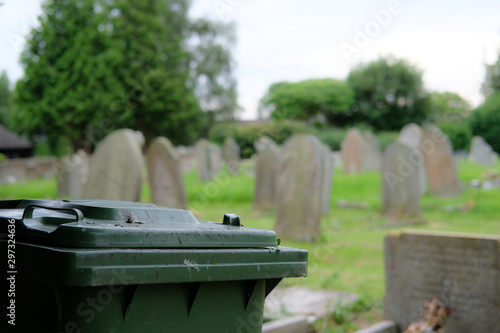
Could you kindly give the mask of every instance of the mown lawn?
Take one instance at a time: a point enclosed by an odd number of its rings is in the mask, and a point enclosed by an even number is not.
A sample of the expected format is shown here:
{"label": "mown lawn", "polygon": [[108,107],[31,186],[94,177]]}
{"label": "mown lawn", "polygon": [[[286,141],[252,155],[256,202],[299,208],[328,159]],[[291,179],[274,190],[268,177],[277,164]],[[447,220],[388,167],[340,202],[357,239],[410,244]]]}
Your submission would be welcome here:
{"label": "mown lawn", "polygon": [[[332,182],[331,212],[321,220],[322,233],[318,242],[310,243],[287,240],[282,240],[281,245],[305,249],[309,250],[309,270],[307,278],[285,279],[283,285],[302,285],[314,288],[326,288],[354,292],[362,296],[362,302],[368,303],[346,314],[349,320],[340,322],[330,318],[328,332],[349,332],[357,326],[352,321],[367,323],[379,319],[382,313],[382,303],[384,292],[384,271],[383,238],[389,231],[405,229],[409,226],[394,226],[380,216],[381,198],[381,173],[372,172],[359,175],[344,175],[336,168]],[[485,191],[465,186],[473,179],[480,179],[483,172],[494,168],[481,167],[462,159],[459,163],[459,176],[464,185],[464,191],[456,198],[438,198],[425,195],[422,201],[423,214],[428,223],[410,227],[416,229],[493,234],[500,233],[500,217],[498,213],[500,202],[500,189]],[[241,175],[228,177],[224,174],[213,182],[205,183],[198,181],[196,173],[192,172],[184,175],[185,184],[187,191],[189,207],[199,219],[215,221],[221,221],[225,212],[235,213],[241,216],[244,226],[271,229],[274,224],[274,212],[254,212],[252,206],[254,187],[253,176],[245,171],[251,168],[251,163],[247,162]],[[31,181],[21,184],[0,186],[0,199],[37,198],[56,198],[56,179]],[[365,209],[352,209],[336,207],[339,200],[365,205]],[[141,201],[150,202],[149,186],[145,181]]]}

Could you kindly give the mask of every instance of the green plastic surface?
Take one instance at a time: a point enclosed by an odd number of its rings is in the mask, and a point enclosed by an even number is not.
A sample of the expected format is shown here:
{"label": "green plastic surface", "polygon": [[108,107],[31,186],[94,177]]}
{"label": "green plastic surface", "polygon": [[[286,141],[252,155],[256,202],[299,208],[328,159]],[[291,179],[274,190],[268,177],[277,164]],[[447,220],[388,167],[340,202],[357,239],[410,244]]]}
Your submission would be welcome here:
{"label": "green plastic surface", "polygon": [[[14,200],[10,201],[0,201],[0,219],[11,218],[16,219],[16,240],[25,242],[76,248],[260,248],[277,246],[275,231],[252,228],[246,228],[241,225],[239,217],[233,214],[227,214],[223,218],[223,223],[198,221],[190,211],[160,207],[150,204],[100,200]],[[1,223],[0,234],[6,234],[6,223]]]}

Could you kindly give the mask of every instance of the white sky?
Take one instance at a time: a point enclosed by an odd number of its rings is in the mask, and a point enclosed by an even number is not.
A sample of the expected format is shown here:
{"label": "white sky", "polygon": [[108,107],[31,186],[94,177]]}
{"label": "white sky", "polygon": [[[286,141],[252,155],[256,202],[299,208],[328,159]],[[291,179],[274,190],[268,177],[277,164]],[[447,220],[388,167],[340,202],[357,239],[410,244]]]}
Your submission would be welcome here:
{"label": "white sky", "polygon": [[[483,100],[479,90],[484,77],[484,62],[493,63],[500,46],[500,1],[478,0],[474,1],[428,0],[354,0],[348,1],[312,0],[195,0],[192,12],[194,16],[207,15],[213,18],[236,21],[238,42],[233,54],[238,65],[236,75],[238,82],[239,104],[245,109],[240,118],[255,119],[258,102],[271,84],[278,81],[296,81],[311,78],[331,77],[344,80],[352,66],[389,54],[405,58],[424,71],[424,83],[429,90],[458,92],[476,106]],[[23,37],[36,22],[35,18],[40,12],[40,0],[0,0],[5,3],[0,9],[0,70],[6,69],[11,80],[17,80],[23,73],[18,61],[23,42]],[[350,46],[355,52],[346,57],[342,49]],[[368,37],[364,39],[358,31],[368,33]],[[382,24],[378,23],[375,17],[378,12]]]}

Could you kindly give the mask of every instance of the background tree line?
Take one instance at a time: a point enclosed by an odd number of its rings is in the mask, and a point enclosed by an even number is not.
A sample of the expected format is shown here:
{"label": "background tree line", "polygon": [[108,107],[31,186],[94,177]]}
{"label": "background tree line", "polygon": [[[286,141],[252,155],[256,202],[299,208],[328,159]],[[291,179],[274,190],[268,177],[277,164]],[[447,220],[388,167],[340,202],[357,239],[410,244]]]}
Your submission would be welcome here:
{"label": "background tree line", "polygon": [[361,64],[351,70],[345,81],[330,79],[314,79],[297,82],[278,82],[271,85],[260,101],[259,112],[260,117],[277,120],[286,118],[302,121],[317,128],[361,126],[379,132],[398,131],[405,125],[411,122],[420,124],[435,123],[450,137],[455,149],[467,149],[473,135],[481,135],[491,144],[496,151],[500,151],[500,76],[500,55],[495,64],[487,66],[485,79],[482,90],[486,98],[484,103],[473,110],[466,100],[454,92],[430,92],[425,89],[422,79],[422,71],[405,60],[392,57],[383,57],[375,61]]}
{"label": "background tree line", "polygon": [[25,71],[24,77],[17,82],[13,91],[5,72],[0,75],[0,123],[32,139],[40,135],[46,136],[54,152],[62,137],[74,149],[83,148],[90,150],[108,133],[118,128],[127,127],[141,130],[148,141],[158,135],[168,136],[175,144],[192,144],[198,137],[209,136],[218,141],[226,135],[235,135],[250,154],[253,140],[263,134],[273,137],[279,142],[287,138],[275,130],[279,126],[284,134],[300,131],[313,131],[335,150],[343,132],[331,129],[359,126],[383,133],[397,131],[409,122],[438,124],[450,137],[455,149],[467,149],[472,135],[481,135],[500,152],[500,59],[488,66],[482,91],[486,98],[482,105],[473,110],[463,98],[453,92],[429,92],[424,88],[421,70],[401,58],[386,57],[354,67],[344,81],[331,78],[305,80],[300,82],[277,82],[271,85],[260,101],[259,114],[281,124],[255,124],[240,131],[234,120],[238,111],[234,60],[231,51],[236,41],[234,25],[202,19],[194,19],[189,16],[190,0],[135,1],[129,0],[45,0],[39,28],[31,30],[21,58]]}

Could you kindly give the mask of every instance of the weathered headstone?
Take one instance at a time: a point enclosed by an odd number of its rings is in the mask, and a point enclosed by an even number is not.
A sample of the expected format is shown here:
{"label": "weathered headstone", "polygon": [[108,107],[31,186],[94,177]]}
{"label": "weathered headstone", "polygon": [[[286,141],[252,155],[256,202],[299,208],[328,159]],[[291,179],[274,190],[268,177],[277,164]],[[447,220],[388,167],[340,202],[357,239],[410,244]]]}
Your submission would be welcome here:
{"label": "weathered headstone", "polygon": [[427,178],[430,193],[437,196],[448,197],[459,195],[461,190],[458,176],[456,163],[453,156],[453,150],[449,138],[435,126],[431,126],[423,131],[421,140],[420,147],[424,160],[425,174]]}
{"label": "weathered headstone", "polygon": [[159,137],[152,141],[148,149],[147,156],[147,167],[152,200],[154,204],[160,206],[183,209],[187,209],[187,202],[184,184],[180,167],[180,159],[176,150],[168,139],[163,137]]}
{"label": "weathered headstone", "polygon": [[377,138],[371,131],[367,131],[363,133],[363,167],[364,171],[380,171],[381,165],[381,151],[379,143]]}
{"label": "weathered headstone", "polygon": [[195,151],[198,168],[198,176],[201,181],[209,181],[213,180],[214,176],[220,172],[222,161],[222,153],[220,148],[216,145],[210,142],[205,139],[199,139],[195,145]]}
{"label": "weathered headstone", "polygon": [[272,209],[275,204],[275,195],[277,170],[277,166],[280,153],[280,149],[278,147],[273,141],[269,141],[265,146],[260,148],[260,150],[256,156],[255,167],[255,184],[254,205],[254,209],[258,211]]}
{"label": "weathered headstone", "polygon": [[326,215],[330,213],[330,202],[332,186],[332,183],[334,164],[332,152],[328,146],[323,144],[322,146],[323,160],[322,164],[323,168],[322,169],[323,178],[322,183],[322,197],[321,199],[322,213]]}
{"label": "weathered headstone", "polygon": [[318,238],[322,206],[321,202],[322,198],[323,164],[323,148],[318,139],[311,135],[299,134],[293,136],[286,141],[279,158],[277,176],[276,201],[276,219],[275,230],[280,237],[306,241],[314,241]]}
{"label": "weathered headstone", "polygon": [[226,162],[227,170],[230,175],[236,175],[240,173],[240,148],[233,138],[229,137],[225,139],[223,148],[224,158]]}
{"label": "weathered headstone", "polygon": [[394,221],[398,221],[407,220],[417,222],[421,220],[421,213],[420,202],[421,198],[420,187],[420,177],[421,173],[418,168],[423,168],[420,155],[416,154],[419,150],[414,149],[404,143],[396,142],[388,147],[383,155],[382,166],[382,175],[383,215]]}
{"label": "weathered headstone", "polygon": [[80,199],[82,196],[83,187],[87,180],[89,169],[89,157],[84,151],[80,151],[70,157],[66,156],[62,158],[59,164],[59,169],[57,173],[57,183],[58,185],[57,194],[59,198],[64,197],[74,199]]}
{"label": "weathered headstone", "polygon": [[261,136],[254,142],[254,146],[255,148],[257,153],[261,151],[263,149],[269,144],[275,144],[275,142],[273,140],[266,136]]}
{"label": "weathered headstone", "polygon": [[398,139],[398,142],[404,143],[411,147],[411,148],[415,150],[413,153],[415,155],[419,155],[419,160],[422,165],[419,169],[420,175],[420,184],[421,194],[424,194],[426,191],[426,180],[425,169],[423,166],[423,156],[421,156],[420,148],[420,144],[422,135],[422,130],[418,124],[410,123],[403,127],[400,132]]}
{"label": "weathered headstone", "polygon": [[82,198],[87,199],[98,199],[132,201],[140,201],[142,182],[142,172],[144,164],[140,141],[137,133],[129,129],[122,129],[114,132],[105,137],[94,153],[91,157],[88,179],[84,187]]}
{"label": "weathered headstone", "polygon": [[470,159],[475,162],[479,165],[486,166],[492,166],[496,164],[496,156],[495,156],[492,148],[482,137],[478,136],[474,136],[471,142],[470,149]]}
{"label": "weathered headstone", "polygon": [[446,305],[450,307],[452,312],[445,327],[446,332],[460,333],[481,332],[500,332],[499,320],[500,308],[500,236],[495,236],[424,231],[407,231],[389,234],[385,239],[385,266],[386,282],[385,313],[387,318],[396,322],[404,329],[411,323],[420,319],[423,304],[436,296]]}
{"label": "weathered headstone", "polygon": [[223,162],[223,156],[222,149],[217,145],[213,143],[211,143],[209,147],[210,157],[210,162],[212,177],[214,177],[220,173],[222,168]]}
{"label": "weathered headstone", "polygon": [[343,165],[343,170],[344,174],[354,174],[362,172],[364,167],[363,162],[363,138],[360,132],[357,128],[351,128],[347,133],[344,139],[341,144],[342,155]]}

